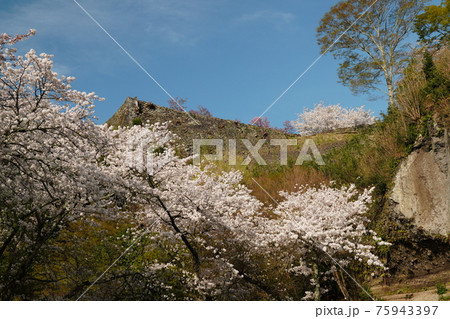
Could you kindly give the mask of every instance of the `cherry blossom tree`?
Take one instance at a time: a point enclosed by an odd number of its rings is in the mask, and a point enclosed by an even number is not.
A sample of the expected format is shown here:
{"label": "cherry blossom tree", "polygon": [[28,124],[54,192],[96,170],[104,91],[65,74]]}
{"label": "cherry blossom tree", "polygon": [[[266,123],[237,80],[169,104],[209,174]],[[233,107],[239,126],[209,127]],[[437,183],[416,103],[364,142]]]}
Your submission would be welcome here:
{"label": "cherry blossom tree", "polygon": [[197,288],[206,296],[212,297],[224,292],[224,289],[242,280],[241,270],[235,268],[232,261],[238,258],[237,246],[251,245],[253,227],[262,205],[259,201],[250,195],[250,190],[241,184],[242,175],[237,171],[217,173],[212,165],[203,169],[190,163],[191,158],[180,158],[175,155],[175,150],[170,144],[174,137],[164,124],[146,125],[110,130],[111,138],[115,143],[105,160],[109,167],[129,182],[130,192],[136,195],[128,201],[138,208],[135,212],[141,222],[158,235],[158,240],[173,242],[185,247],[177,252],[189,258],[190,262],[184,269],[197,279]]}
{"label": "cherry blossom tree", "polygon": [[341,127],[347,127],[351,128],[373,124],[375,121],[375,117],[373,116],[373,112],[365,110],[364,111],[364,106],[362,106],[355,108],[346,110],[344,113],[344,119],[343,123],[340,124]]}
{"label": "cherry blossom tree", "polygon": [[36,30],[35,29],[31,29],[27,34],[20,34],[12,36],[9,35],[5,33],[1,34],[0,35],[0,60],[3,64],[6,60],[14,60],[15,54],[14,56],[15,50],[14,48],[9,49],[5,49],[6,46],[10,46],[18,42],[28,38],[36,34]]}
{"label": "cherry blossom tree", "polygon": [[99,212],[109,205],[113,192],[110,186],[113,179],[101,169],[98,163],[105,148],[109,142],[92,121],[93,102],[98,97],[93,93],[88,94],[71,89],[71,83],[75,78],[61,76],[52,71],[52,56],[45,54],[37,55],[32,49],[23,56],[17,56],[14,49],[9,46],[36,33],[32,29],[28,34],[11,37],[4,34],[0,36],[0,238],[1,299],[8,299],[30,288],[37,279],[29,274],[36,264],[46,259],[42,252],[50,248],[48,244],[68,222],[75,220],[84,214]]}
{"label": "cherry blossom tree", "polygon": [[98,97],[93,93],[88,94],[71,89],[73,78],[59,77],[52,69],[52,56],[45,54],[37,55],[32,49],[24,57],[15,55],[14,50],[3,48],[31,35],[33,31],[28,35],[10,37],[2,34],[2,51],[0,93],[1,154],[0,189],[2,200],[0,204],[0,250],[2,299],[10,299],[22,294],[26,295],[31,283],[48,277],[35,278],[33,270],[39,263],[46,264],[45,256],[54,248],[50,243],[67,226],[86,215],[99,214],[112,219],[119,209],[124,215],[132,212],[144,227],[146,237],[150,231],[157,243],[169,243],[174,257],[172,262],[147,264],[141,271],[145,277],[151,277],[161,269],[170,269],[176,265],[189,281],[185,286],[195,290],[202,296],[224,295],[223,288],[235,289],[236,282],[244,282],[242,273],[231,263],[239,257],[236,247],[250,243],[249,231],[261,205],[240,182],[242,177],[239,172],[218,173],[212,168],[201,169],[188,163],[189,159],[178,158],[170,142],[174,137],[163,124],[136,126],[114,130],[105,126],[96,126],[92,120],[93,101]]}
{"label": "cherry blossom tree", "polygon": [[254,125],[260,127],[266,128],[270,128],[270,123],[267,117],[254,117],[250,122],[251,125]]}
{"label": "cherry blossom tree", "polygon": [[298,115],[298,119],[292,122],[293,125],[301,135],[314,135],[323,132],[327,132],[341,128],[350,128],[373,124],[375,121],[375,117],[373,116],[371,111],[366,111],[363,106],[352,109],[347,109],[343,108],[339,105],[332,105],[326,106],[322,104],[318,104],[312,109],[306,109],[303,113]]}
{"label": "cherry blossom tree", "polygon": [[282,130],[286,133],[290,134],[294,134],[295,132],[295,128],[292,124],[292,121],[288,120],[287,120],[283,122],[283,128]]}
{"label": "cherry blossom tree", "polygon": [[347,267],[352,261],[361,262],[380,267],[384,267],[378,257],[371,252],[375,246],[365,242],[365,235],[372,236],[373,241],[380,245],[387,245],[373,232],[368,230],[364,225],[368,221],[365,215],[371,202],[371,189],[359,193],[354,186],[339,188],[323,185],[317,188],[309,187],[300,187],[295,193],[280,192],[285,199],[277,205],[274,212],[277,217],[266,222],[262,228],[263,233],[259,242],[264,247],[271,247],[275,250],[288,250],[290,246],[296,247],[297,252],[288,256],[290,266],[285,270],[310,280],[311,291],[305,293],[305,299],[313,298],[319,300],[322,293],[326,292],[327,287],[326,282],[332,278],[337,282],[341,291],[346,298],[350,298],[346,288],[341,269],[336,262],[342,267]]}

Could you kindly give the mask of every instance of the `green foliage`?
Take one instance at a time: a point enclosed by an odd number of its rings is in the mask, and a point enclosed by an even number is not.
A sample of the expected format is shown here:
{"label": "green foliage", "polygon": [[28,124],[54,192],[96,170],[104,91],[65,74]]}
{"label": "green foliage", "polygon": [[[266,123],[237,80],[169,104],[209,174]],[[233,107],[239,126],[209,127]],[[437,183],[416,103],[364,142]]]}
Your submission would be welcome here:
{"label": "green foliage", "polygon": [[415,22],[415,31],[418,35],[420,40],[427,45],[440,46],[450,41],[450,0],[443,0],[440,6],[434,5],[427,6],[424,13],[417,16]]}
{"label": "green foliage", "polygon": [[369,297],[369,295],[373,296],[373,293],[369,285],[365,283],[362,283],[362,285],[365,291],[364,291],[361,289],[355,290],[358,291],[357,299],[355,300],[362,301],[369,301],[373,300]]}
{"label": "green foliage", "polygon": [[164,147],[160,146],[156,148],[153,150],[154,155],[155,154],[160,154],[164,153],[165,149]]}
{"label": "green foliage", "polygon": [[401,80],[397,83],[396,94],[396,98],[397,106],[409,121],[415,122],[419,120],[423,114],[423,95],[422,90],[426,83],[426,79],[421,69],[422,69],[420,58],[413,56],[409,60],[408,66],[403,71]]}
{"label": "green foliage", "polygon": [[[188,275],[181,269],[188,269],[191,262],[188,252],[183,247],[172,242],[161,240],[155,241],[153,236],[159,236],[155,233],[143,234],[129,216],[119,221],[85,220],[72,224],[52,241],[56,248],[46,252],[46,259],[34,269],[35,285],[24,290],[21,299],[46,300],[76,300],[94,281],[98,279],[95,285],[88,290],[81,300],[180,300],[198,299],[197,293],[190,289],[186,283]],[[114,265],[103,276],[98,278],[114,261]],[[119,260],[115,261],[124,250],[128,251]],[[167,264],[169,267],[157,267],[158,264]]]}
{"label": "green foliage", "polygon": [[391,114],[385,115],[384,122],[379,122],[371,128],[355,136],[342,147],[331,150],[324,158],[326,165],[321,167],[316,167],[332,180],[345,184],[354,183],[359,187],[368,187],[375,186],[376,193],[381,195],[384,194],[391,182],[400,161],[408,152],[417,135],[414,126],[405,125],[399,112],[394,110]]}
{"label": "green foliage", "polygon": [[420,122],[421,130],[426,132],[422,135],[427,135],[434,122],[445,127],[450,127],[450,74],[448,73],[450,69],[450,49],[446,47],[438,51],[433,56],[429,51],[425,51],[423,58],[422,71],[426,80],[420,91],[421,96],[420,101],[420,107],[422,118]]}
{"label": "green foliage", "polygon": [[447,47],[443,47],[438,50],[433,51],[425,50],[423,54],[419,51],[413,53],[413,58],[411,58],[408,66],[403,72],[403,76],[401,80],[398,84],[396,97],[398,106],[408,125],[416,126],[416,130],[423,136],[427,136],[435,130],[434,122],[440,127],[450,127],[450,49]]}
{"label": "green foliage", "polygon": [[426,80],[426,85],[423,89],[423,93],[424,97],[428,98],[435,104],[441,100],[447,98],[450,94],[450,76],[438,70],[434,62],[431,54],[427,51],[424,53],[423,70]]}
{"label": "green foliage", "polygon": [[387,257],[391,249],[391,246],[383,245],[379,245],[381,246],[377,246],[377,256],[382,257]]}
{"label": "green foliage", "polygon": [[132,126],[138,125],[142,125],[143,121],[141,117],[137,117],[133,119],[132,122]]}
{"label": "green foliage", "polygon": [[447,292],[447,288],[446,288],[445,284],[439,283],[437,285],[436,283],[436,288],[438,296],[439,295],[443,295]]}

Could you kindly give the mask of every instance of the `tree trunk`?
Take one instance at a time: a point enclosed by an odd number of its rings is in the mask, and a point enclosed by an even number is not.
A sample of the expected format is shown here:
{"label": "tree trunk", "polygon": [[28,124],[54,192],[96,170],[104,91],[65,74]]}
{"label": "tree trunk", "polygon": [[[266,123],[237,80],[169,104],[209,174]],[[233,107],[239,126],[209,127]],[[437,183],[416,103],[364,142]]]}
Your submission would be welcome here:
{"label": "tree trunk", "polygon": [[396,106],[395,99],[394,87],[392,83],[392,79],[389,79],[389,81],[387,83],[389,98],[389,105],[388,110],[389,110]]}
{"label": "tree trunk", "polygon": [[[159,196],[156,196],[157,201],[159,202],[160,206],[166,213],[169,218],[171,226],[177,234],[179,234],[181,239],[191,254],[193,261],[194,270],[197,275],[199,275],[200,267],[200,259],[197,251],[188,239],[186,235],[179,229],[175,221],[175,219],[163,201]],[[155,188],[155,186],[150,176],[149,176],[147,180],[149,184],[152,188]]]}
{"label": "tree trunk", "polygon": [[393,78],[391,73],[387,70],[388,66],[386,62],[383,68],[385,77],[386,84],[388,91],[389,102],[388,111],[388,115],[392,109],[395,105],[395,92],[393,82]]}
{"label": "tree trunk", "polygon": [[344,279],[342,271],[337,270],[333,272],[333,274],[342,293],[345,299],[349,301],[351,300],[350,294],[349,294],[347,289],[346,288]]}
{"label": "tree trunk", "polygon": [[394,86],[391,84],[388,85],[389,95],[389,106],[390,108],[395,107],[395,103],[394,90]]}
{"label": "tree trunk", "polygon": [[313,271],[314,289],[314,294],[313,292],[314,300],[316,301],[320,301],[321,294],[320,293],[320,284],[319,271],[317,254],[315,250],[315,249],[312,250],[313,254],[313,262],[312,267]]}
{"label": "tree trunk", "polygon": [[[444,133],[445,138],[445,142],[447,161],[447,177],[448,185],[448,197],[446,198],[450,198],[450,132],[447,128],[445,128]],[[447,213],[448,211],[447,218],[447,225],[450,226],[450,199],[448,199],[447,206]]]}

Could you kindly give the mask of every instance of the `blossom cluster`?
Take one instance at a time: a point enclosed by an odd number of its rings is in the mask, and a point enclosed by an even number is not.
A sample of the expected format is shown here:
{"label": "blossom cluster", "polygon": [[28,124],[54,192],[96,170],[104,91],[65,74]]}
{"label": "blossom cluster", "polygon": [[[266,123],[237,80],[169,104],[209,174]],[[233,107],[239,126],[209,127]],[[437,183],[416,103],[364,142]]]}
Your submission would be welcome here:
{"label": "blossom cluster", "polygon": [[348,109],[344,108],[339,105],[330,105],[326,106],[322,104],[318,104],[312,109],[306,109],[302,114],[298,114],[298,119],[292,122],[293,125],[300,135],[311,135],[334,130],[341,128],[352,128],[360,126],[369,125],[373,124],[375,121],[375,117],[373,116],[371,111],[364,110],[364,106],[352,109]]}

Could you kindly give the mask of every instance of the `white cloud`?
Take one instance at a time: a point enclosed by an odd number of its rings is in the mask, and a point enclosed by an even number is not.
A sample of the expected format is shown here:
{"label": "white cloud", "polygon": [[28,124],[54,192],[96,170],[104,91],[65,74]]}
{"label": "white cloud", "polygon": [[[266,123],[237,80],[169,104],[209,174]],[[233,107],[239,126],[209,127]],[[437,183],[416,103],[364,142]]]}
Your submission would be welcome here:
{"label": "white cloud", "polygon": [[258,11],[251,13],[242,15],[238,20],[239,23],[244,24],[242,23],[263,22],[273,24],[280,27],[280,24],[289,24],[295,19],[295,15],[291,13],[286,12],[272,11],[265,10],[263,11]]}

